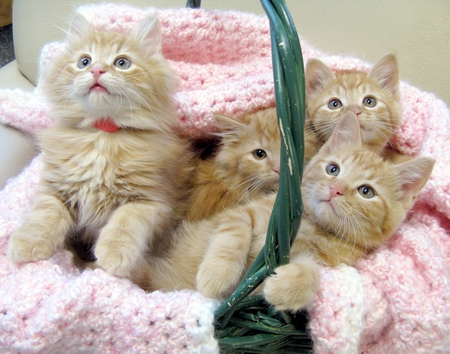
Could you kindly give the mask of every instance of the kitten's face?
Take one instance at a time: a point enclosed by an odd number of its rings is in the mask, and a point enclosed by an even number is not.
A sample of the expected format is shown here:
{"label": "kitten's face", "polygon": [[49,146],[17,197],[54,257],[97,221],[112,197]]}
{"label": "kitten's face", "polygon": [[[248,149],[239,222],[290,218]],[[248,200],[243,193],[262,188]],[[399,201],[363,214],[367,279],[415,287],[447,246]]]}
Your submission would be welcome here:
{"label": "kitten's face", "polygon": [[46,79],[46,91],[55,108],[69,116],[80,118],[75,122],[80,126],[86,126],[101,118],[112,118],[117,125],[125,127],[144,128],[148,127],[150,117],[166,106],[170,106],[170,98],[172,83],[172,75],[164,59],[160,54],[160,34],[157,20],[146,19],[130,34],[95,32],[83,17],[77,16],[72,24],[66,51],[53,64]]}
{"label": "kitten's face", "polygon": [[[237,174],[242,182],[258,189],[275,190],[278,186],[279,181],[280,159],[280,137],[275,109],[271,108],[247,115],[242,118],[243,124],[236,125],[230,121],[226,122],[223,117],[219,123],[223,132],[222,145],[216,158],[222,169],[228,173]],[[224,125],[228,125],[227,129]]]}
{"label": "kitten's face", "polygon": [[[396,175],[380,158],[370,151],[362,151],[348,147],[327,155],[321,155],[314,159],[305,170],[302,189],[304,198],[304,207],[306,212],[311,215],[322,228],[335,234],[337,238],[347,239],[350,244],[355,243],[369,249],[378,244],[383,234],[384,223],[389,219],[389,214],[400,208],[397,202],[401,196],[400,184]],[[369,234],[376,237],[364,237]]]}
{"label": "kitten's face", "polygon": [[337,124],[344,114],[350,111],[357,115],[362,133],[363,142],[377,150],[384,146],[400,124],[401,118],[401,108],[399,102],[399,86],[397,62],[392,55],[387,55],[376,64],[370,73],[358,71],[341,71],[335,75],[321,60],[311,59],[308,63],[305,73],[308,93],[307,108],[310,126],[323,142],[328,140]]}
{"label": "kitten's face", "polygon": [[[374,152],[361,143],[361,131],[355,116],[352,122],[342,129],[342,122],[338,126],[329,141],[311,161],[305,169],[303,179],[302,190],[304,198],[304,209],[307,215],[323,229],[334,234],[337,239],[343,239],[346,243],[358,245],[367,250],[378,246],[393,233],[405,216],[419,192],[428,179],[434,163],[433,159],[425,158],[416,158],[401,164],[393,164],[384,160]],[[353,124],[352,129],[347,128]],[[344,118],[348,121],[348,115]],[[341,128],[341,132],[335,132]]]}

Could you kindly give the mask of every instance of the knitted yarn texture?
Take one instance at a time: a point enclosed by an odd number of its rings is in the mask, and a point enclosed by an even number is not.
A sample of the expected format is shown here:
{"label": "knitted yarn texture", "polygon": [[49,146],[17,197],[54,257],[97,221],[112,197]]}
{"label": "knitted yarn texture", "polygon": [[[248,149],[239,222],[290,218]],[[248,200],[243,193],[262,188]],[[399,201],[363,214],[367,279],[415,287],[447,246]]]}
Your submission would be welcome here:
{"label": "knitted yarn texture", "polygon": [[[330,353],[450,353],[450,172],[449,108],[433,95],[401,82],[401,95],[404,119],[392,142],[395,148],[408,155],[431,156],[437,159],[432,175],[407,218],[385,246],[353,267],[344,265],[321,270],[322,284],[315,299],[309,307],[311,332],[315,343],[315,351],[320,354]],[[9,236],[24,220],[30,208],[42,165],[39,155],[19,176],[10,180],[0,195],[0,353],[218,353],[218,344],[214,338],[213,315],[217,302],[206,299],[194,291],[160,292],[146,293],[128,281],[110,276],[100,269],[81,272],[73,265],[71,253],[62,250],[48,260],[17,266],[5,259]],[[202,135],[214,129],[213,111],[234,116],[274,105],[274,97],[269,26],[267,19],[253,14],[185,9],[175,10],[139,9],[123,5],[103,4],[82,6],[78,9],[97,29],[127,33],[143,16],[152,13],[160,18],[163,36],[163,52],[179,79],[175,99],[181,130],[192,136]],[[33,93],[16,90],[0,90],[0,122],[13,126],[31,135],[52,124],[47,115],[49,105],[41,98],[39,85]],[[328,55],[317,50],[301,39],[304,61],[317,56],[333,69],[356,69],[370,70],[370,65],[356,58]],[[45,64],[61,51],[65,43],[50,43],[43,50],[40,64]]]}

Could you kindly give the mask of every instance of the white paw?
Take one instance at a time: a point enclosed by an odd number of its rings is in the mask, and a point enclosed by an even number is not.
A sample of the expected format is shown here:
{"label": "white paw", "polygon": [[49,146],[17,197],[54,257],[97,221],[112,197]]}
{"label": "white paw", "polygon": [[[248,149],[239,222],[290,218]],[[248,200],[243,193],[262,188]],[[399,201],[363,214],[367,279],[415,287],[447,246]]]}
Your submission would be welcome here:
{"label": "white paw", "polygon": [[319,284],[319,273],[318,268],[292,263],[275,268],[275,274],[266,279],[263,290],[264,295],[267,301],[276,307],[277,310],[289,310],[296,311],[305,307],[308,303],[312,301],[317,291]]}
{"label": "white paw", "polygon": [[205,261],[200,265],[197,277],[197,290],[206,297],[218,299],[230,295],[239,281],[242,273],[242,270],[237,267],[225,266],[217,264],[212,265]]}
{"label": "white paw", "polygon": [[11,237],[9,241],[7,255],[10,260],[17,263],[22,262],[31,262],[40,260],[49,259],[57,251],[57,246],[48,238],[46,238],[35,236],[25,230],[18,229]]}
{"label": "white paw", "polygon": [[111,242],[108,244],[104,244],[98,245],[95,249],[95,255],[97,259],[96,264],[110,274],[121,277],[129,277],[133,268],[134,268],[135,263],[127,250],[122,250],[118,243]]}
{"label": "white paw", "polygon": [[110,274],[121,277],[130,277],[132,271],[136,266],[136,265],[141,258],[140,252],[123,237],[123,235],[113,235],[109,234],[108,237],[102,237],[103,232],[102,232],[95,247],[94,253],[97,260],[96,264]]}

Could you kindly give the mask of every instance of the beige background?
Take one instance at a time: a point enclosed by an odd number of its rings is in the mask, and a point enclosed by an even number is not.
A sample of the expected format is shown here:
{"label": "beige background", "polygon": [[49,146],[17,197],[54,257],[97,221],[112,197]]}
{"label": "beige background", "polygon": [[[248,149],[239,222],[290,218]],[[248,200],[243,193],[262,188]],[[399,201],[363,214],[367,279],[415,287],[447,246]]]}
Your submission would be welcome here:
{"label": "beige background", "polygon": [[[361,0],[286,0],[299,34],[319,49],[330,54],[353,55],[372,63],[388,52],[394,52],[398,57],[401,74],[401,79],[428,92],[433,92],[450,106],[450,2],[446,0],[381,0],[377,1]],[[21,37],[28,38],[27,47],[18,46],[16,50],[21,66],[29,65],[33,69],[23,68],[26,75],[35,80],[37,74],[35,65],[40,49],[45,42],[65,36],[59,28],[66,28],[70,11],[80,3],[101,1],[43,0],[14,0],[18,4],[23,3],[27,6],[16,6],[14,33]],[[202,0],[202,7],[208,9],[230,9],[263,14],[263,10],[259,0]],[[186,5],[186,0],[129,0],[124,2],[144,6],[169,7],[181,7]]]}

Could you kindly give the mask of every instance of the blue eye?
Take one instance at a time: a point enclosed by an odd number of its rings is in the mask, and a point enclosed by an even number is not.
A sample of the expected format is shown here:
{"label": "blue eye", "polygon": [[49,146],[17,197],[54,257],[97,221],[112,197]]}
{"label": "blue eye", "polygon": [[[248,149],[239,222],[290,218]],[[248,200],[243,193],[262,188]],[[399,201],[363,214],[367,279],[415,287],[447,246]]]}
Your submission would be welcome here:
{"label": "blue eye", "polygon": [[358,193],[359,191],[360,195],[367,199],[373,198],[375,195],[375,191],[369,186],[365,185],[358,187]]}
{"label": "blue eye", "polygon": [[85,57],[80,58],[77,64],[78,68],[83,69],[90,65],[92,61],[90,57],[87,56]]}
{"label": "blue eye", "polygon": [[334,163],[331,163],[326,166],[326,171],[328,175],[337,176],[339,175],[340,171],[340,169],[338,165]]}
{"label": "blue eye", "polygon": [[131,67],[131,61],[128,59],[124,57],[121,57],[117,59],[116,60],[114,63],[115,66],[120,69],[125,70]]}

